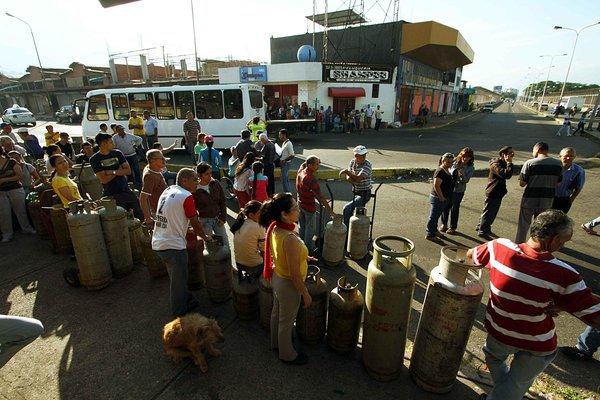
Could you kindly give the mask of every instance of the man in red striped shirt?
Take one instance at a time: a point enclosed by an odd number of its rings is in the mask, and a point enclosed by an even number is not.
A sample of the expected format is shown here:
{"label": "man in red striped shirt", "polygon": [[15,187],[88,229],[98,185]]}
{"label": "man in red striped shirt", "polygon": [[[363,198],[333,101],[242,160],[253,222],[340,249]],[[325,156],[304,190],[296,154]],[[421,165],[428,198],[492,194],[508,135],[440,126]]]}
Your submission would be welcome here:
{"label": "man in red striped shirt", "polygon": [[[555,258],[552,253],[559,250],[573,235],[573,221],[561,211],[549,210],[538,214],[530,228],[530,237],[525,243],[516,244],[507,239],[498,239],[469,250],[467,254],[477,263],[483,265],[490,270],[490,298],[488,303],[485,324],[488,335],[483,349],[488,367],[494,381],[494,387],[487,397],[483,394],[479,399],[496,400],[521,400],[535,379],[553,360],[557,352],[557,340],[553,316],[559,311],[566,311],[593,327],[600,328],[600,300],[594,297],[578,272],[567,264]],[[506,361],[510,354],[515,355],[510,365]]]}
{"label": "man in red striped shirt", "polygon": [[297,202],[300,207],[299,230],[299,234],[311,253],[315,250],[315,246],[313,238],[315,234],[316,214],[316,207],[315,196],[329,213],[332,218],[335,216],[333,210],[321,192],[318,181],[314,175],[316,171],[320,168],[320,160],[317,156],[311,155],[306,160],[300,167],[298,171],[296,180]]}

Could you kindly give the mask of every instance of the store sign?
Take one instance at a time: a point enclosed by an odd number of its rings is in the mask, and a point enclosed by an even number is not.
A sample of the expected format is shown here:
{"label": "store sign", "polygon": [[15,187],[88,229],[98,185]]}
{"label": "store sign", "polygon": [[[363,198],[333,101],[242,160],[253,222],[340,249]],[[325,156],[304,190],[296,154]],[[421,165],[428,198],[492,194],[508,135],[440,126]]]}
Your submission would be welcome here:
{"label": "store sign", "polygon": [[254,66],[252,67],[240,67],[240,82],[267,82],[267,66]]}
{"label": "store sign", "polygon": [[361,65],[343,65],[323,63],[323,74],[322,78],[323,82],[333,82],[378,83],[391,83],[393,67]]}

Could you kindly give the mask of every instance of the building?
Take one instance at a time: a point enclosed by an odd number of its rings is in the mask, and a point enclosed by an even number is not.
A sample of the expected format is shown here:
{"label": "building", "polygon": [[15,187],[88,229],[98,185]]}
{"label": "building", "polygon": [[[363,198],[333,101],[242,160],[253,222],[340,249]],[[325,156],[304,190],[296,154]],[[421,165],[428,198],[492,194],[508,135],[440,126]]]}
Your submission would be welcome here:
{"label": "building", "polygon": [[[424,104],[428,107],[432,116],[455,112],[463,108],[459,101],[462,67],[473,61],[474,53],[466,41],[457,30],[435,22],[408,23],[403,21],[381,24],[352,26],[336,30],[271,39],[271,64],[249,70],[244,67],[219,69],[219,83],[239,83],[248,81],[248,77],[264,86],[265,97],[269,110],[288,105],[316,108],[331,106],[334,113],[341,113],[346,110],[380,106],[384,113],[384,121],[411,122]],[[297,51],[301,46],[313,43],[323,43],[327,34],[327,46],[317,47],[315,62],[297,62]]]}

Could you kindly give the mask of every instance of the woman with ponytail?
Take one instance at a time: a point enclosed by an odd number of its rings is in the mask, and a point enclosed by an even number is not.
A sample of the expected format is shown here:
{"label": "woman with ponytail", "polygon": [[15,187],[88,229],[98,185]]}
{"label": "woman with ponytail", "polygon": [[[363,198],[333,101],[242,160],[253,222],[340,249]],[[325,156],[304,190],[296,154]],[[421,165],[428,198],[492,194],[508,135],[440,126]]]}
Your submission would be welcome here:
{"label": "woman with ponytail", "polygon": [[305,354],[297,353],[292,342],[292,331],[300,303],[301,297],[305,308],[311,305],[312,299],[304,283],[307,275],[308,249],[295,232],[295,226],[299,218],[299,207],[296,201],[290,193],[276,193],[273,198],[265,201],[260,209],[259,224],[267,228],[264,267],[264,278],[272,283],[274,299],[270,325],[271,339],[271,347],[278,350],[280,360],[285,363],[299,365],[307,363],[309,357]]}
{"label": "woman with ponytail", "polygon": [[250,196],[249,181],[252,174],[252,165],[255,160],[255,155],[249,151],[244,157],[242,161],[235,171],[234,183],[233,187],[237,198],[240,210],[243,209],[247,202],[251,200]]}
{"label": "woman with ponytail", "polygon": [[262,161],[255,161],[252,165],[253,176],[250,180],[249,185],[251,192],[251,199],[256,200],[262,203],[269,197],[267,191],[268,182],[268,178],[263,174],[264,167]]}
{"label": "woman with ponytail", "polygon": [[52,186],[55,192],[59,197],[64,207],[68,209],[68,202],[82,200],[82,198],[78,190],[77,184],[69,177],[69,164],[65,156],[61,154],[55,154],[50,157],[49,162],[53,169],[53,171],[50,178]]}
{"label": "woman with ponytail", "polygon": [[230,229],[233,234],[234,246],[234,251],[238,272],[245,271],[255,278],[259,278],[263,271],[265,238],[265,229],[258,224],[259,213],[261,206],[260,201],[252,200],[246,204],[246,207],[241,210]]}

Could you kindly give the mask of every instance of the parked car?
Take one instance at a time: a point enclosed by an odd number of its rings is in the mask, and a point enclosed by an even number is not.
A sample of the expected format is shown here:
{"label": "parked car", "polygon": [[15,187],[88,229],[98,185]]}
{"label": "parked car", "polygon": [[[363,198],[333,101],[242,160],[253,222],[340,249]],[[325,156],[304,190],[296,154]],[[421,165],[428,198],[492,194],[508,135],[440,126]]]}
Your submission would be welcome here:
{"label": "parked car", "polygon": [[494,106],[491,104],[487,104],[483,106],[482,111],[483,112],[490,112],[490,113],[494,110]]}
{"label": "parked car", "polygon": [[2,115],[2,121],[10,124],[14,126],[19,125],[26,125],[30,124],[35,127],[36,123],[36,120],[32,112],[30,112],[27,108],[21,107],[17,104],[14,104],[13,107],[6,109]]}
{"label": "parked car", "polygon": [[81,122],[83,114],[83,109],[80,107],[76,107],[72,105],[61,106],[60,110],[55,113],[55,117],[58,123],[60,123],[64,121],[68,121],[70,123]]}
{"label": "parked car", "polygon": [[540,107],[540,111],[547,111],[549,107],[550,106],[546,103],[542,103]]}
{"label": "parked car", "polygon": [[532,108],[537,108],[539,105],[539,103],[537,102],[532,102],[531,105]]}

